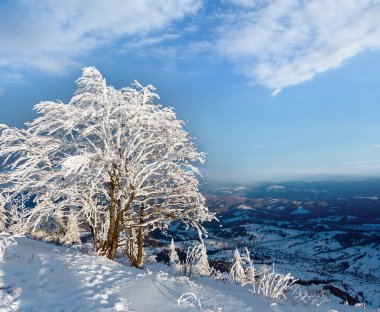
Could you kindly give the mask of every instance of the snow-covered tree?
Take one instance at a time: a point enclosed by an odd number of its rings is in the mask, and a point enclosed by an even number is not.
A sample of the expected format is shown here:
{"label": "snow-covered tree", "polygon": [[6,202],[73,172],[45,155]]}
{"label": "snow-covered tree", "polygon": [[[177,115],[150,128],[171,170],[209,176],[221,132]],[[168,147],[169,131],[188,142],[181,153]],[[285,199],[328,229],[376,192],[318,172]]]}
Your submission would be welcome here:
{"label": "snow-covered tree", "polygon": [[192,274],[203,276],[210,276],[211,272],[211,269],[209,265],[206,247],[203,240],[200,235],[200,242],[195,243],[194,245],[188,248],[188,250],[185,265],[186,274],[190,276]]}
{"label": "snow-covered tree", "polygon": [[75,243],[80,242],[80,230],[78,225],[78,221],[74,211],[72,210],[68,216],[68,217],[65,236],[63,237],[63,241],[66,243],[71,244]]}
{"label": "snow-covered tree", "polygon": [[158,97],[151,86],[144,87],[137,83],[119,91],[108,85],[97,69],[92,67],[83,69],[83,75],[77,82],[77,91],[68,104],[57,102],[41,102],[34,107],[40,117],[27,124],[27,129],[17,129],[4,126],[0,138],[0,157],[4,157],[10,170],[5,188],[14,198],[25,193],[35,204],[27,211],[25,226],[32,229],[57,210],[75,210],[78,217],[89,226],[100,254],[112,259],[120,242],[120,234],[124,232],[129,235],[128,240],[137,243],[137,251],[134,244],[129,244],[130,249],[128,253],[132,264],[136,266],[142,266],[144,236],[155,228],[165,228],[174,220],[179,220],[203,232],[202,222],[214,218],[205,206],[205,201],[199,190],[197,162],[204,163],[204,154],[197,151],[192,139],[183,128],[183,122],[177,119],[173,109],[153,103]]}
{"label": "snow-covered tree", "polygon": [[182,266],[181,265],[179,257],[175,247],[174,240],[172,237],[171,243],[169,249],[169,263],[172,268],[177,271],[180,271]]}
{"label": "snow-covered tree", "polygon": [[241,284],[245,282],[246,278],[245,270],[244,269],[244,265],[239,252],[237,248],[234,250],[233,263],[230,270],[230,275],[235,282],[239,284]]}
{"label": "snow-covered tree", "polygon": [[198,262],[195,267],[195,270],[198,275],[205,276],[209,276],[211,273],[211,268],[210,268],[208,259],[206,247],[204,242],[202,239],[201,243],[200,254]]}
{"label": "snow-covered tree", "polygon": [[1,193],[0,196],[0,232],[4,231],[6,227],[7,218],[6,214],[5,205],[5,200]]}
{"label": "snow-covered tree", "polygon": [[256,288],[257,280],[255,274],[255,269],[252,258],[251,258],[249,250],[245,246],[243,256],[241,257],[242,263],[245,264],[245,268],[246,267],[244,272],[245,276],[245,278],[242,284],[243,286],[245,285],[249,285],[252,289],[253,292],[256,292]]}

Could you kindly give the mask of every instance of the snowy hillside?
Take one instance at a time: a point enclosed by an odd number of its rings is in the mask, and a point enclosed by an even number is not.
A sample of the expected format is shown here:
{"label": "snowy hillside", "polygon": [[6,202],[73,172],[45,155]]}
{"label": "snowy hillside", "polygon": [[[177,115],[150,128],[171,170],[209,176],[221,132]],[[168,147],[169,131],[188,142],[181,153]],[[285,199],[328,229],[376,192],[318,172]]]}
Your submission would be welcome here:
{"label": "snowy hillside", "polygon": [[[328,312],[347,311],[361,311],[357,308],[331,303],[324,303],[321,307],[301,305],[293,305],[287,302],[273,302],[267,298],[251,295],[247,288],[228,283],[224,283],[205,278],[198,278],[194,281],[177,276],[164,265],[156,264],[147,267],[141,270],[96,256],[87,255],[74,250],[26,238],[16,238],[17,244],[9,247],[6,252],[5,262],[0,264],[0,311],[39,311],[176,311],[256,311],[260,312],[271,311],[324,311]],[[181,296],[187,293],[188,301],[184,295],[182,302],[177,303]]]}

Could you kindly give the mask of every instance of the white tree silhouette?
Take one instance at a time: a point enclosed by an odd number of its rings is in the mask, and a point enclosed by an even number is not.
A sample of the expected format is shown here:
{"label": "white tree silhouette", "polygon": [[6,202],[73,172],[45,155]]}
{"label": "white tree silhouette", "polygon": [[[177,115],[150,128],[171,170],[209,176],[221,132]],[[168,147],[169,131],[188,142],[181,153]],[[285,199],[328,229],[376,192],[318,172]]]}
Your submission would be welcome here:
{"label": "white tree silhouette", "polygon": [[3,125],[0,140],[0,157],[4,157],[10,171],[6,179],[0,173],[0,182],[13,199],[23,195],[35,204],[26,213],[25,227],[29,229],[35,227],[57,211],[75,210],[78,218],[89,226],[100,254],[112,259],[120,242],[120,233],[127,233],[130,248],[128,252],[132,265],[142,266],[143,244],[144,238],[148,232],[156,228],[166,228],[171,221],[178,220],[203,232],[202,222],[214,218],[205,206],[205,201],[199,190],[197,162],[204,163],[204,154],[198,151],[190,136],[183,128],[183,122],[177,119],[173,109],[153,103],[158,98],[152,86],[143,87],[136,82],[132,86],[117,90],[108,85],[95,67],[84,68],[82,77],[77,80],[77,91],[68,104],[57,102],[41,102],[34,107],[40,116],[28,124],[26,129],[11,128]]}

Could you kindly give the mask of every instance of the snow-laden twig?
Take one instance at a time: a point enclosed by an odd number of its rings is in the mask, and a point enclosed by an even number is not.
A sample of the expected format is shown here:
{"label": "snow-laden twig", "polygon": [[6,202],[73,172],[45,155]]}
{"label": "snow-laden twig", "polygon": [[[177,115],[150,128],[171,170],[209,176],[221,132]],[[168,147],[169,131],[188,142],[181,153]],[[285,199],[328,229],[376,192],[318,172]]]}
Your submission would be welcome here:
{"label": "snow-laden twig", "polygon": [[303,291],[299,285],[295,285],[292,289],[288,296],[289,301],[301,302],[305,304],[311,305],[320,306],[324,303],[330,300],[323,292],[322,290],[312,291],[314,290]]}
{"label": "snow-laden twig", "polygon": [[157,277],[162,280],[168,280],[169,276],[170,275],[166,272],[164,272],[160,270],[161,271],[157,272]]}
{"label": "snow-laden twig", "polygon": [[202,308],[202,306],[200,301],[194,293],[189,292],[181,295],[177,301],[177,305],[180,306],[184,304],[188,304],[191,306],[198,306],[201,310]]}
{"label": "snow-laden twig", "polygon": [[187,285],[194,287],[200,286],[189,278],[190,277],[184,276],[177,276],[179,277],[175,277],[174,280],[181,283],[185,284],[189,284]]}

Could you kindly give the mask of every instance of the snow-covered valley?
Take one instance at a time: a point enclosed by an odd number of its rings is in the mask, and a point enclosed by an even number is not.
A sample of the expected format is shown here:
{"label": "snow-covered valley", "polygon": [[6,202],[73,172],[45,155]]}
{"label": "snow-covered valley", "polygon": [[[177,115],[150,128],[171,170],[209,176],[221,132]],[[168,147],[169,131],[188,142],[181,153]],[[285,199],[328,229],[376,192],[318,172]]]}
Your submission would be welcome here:
{"label": "snow-covered valley", "polygon": [[[248,247],[257,267],[275,264],[276,270],[284,274],[290,271],[298,280],[299,285],[313,292],[323,293],[336,302],[347,302],[352,305],[359,303],[375,308],[380,307],[380,233],[376,227],[380,222],[378,189],[369,187],[367,183],[361,182],[347,184],[343,183],[330,184],[320,182],[317,186],[306,183],[289,183],[281,187],[271,187],[261,186],[254,188],[246,188],[240,187],[219,189],[208,194],[208,205],[217,215],[219,221],[208,225],[209,236],[207,242],[210,260],[221,270],[226,270],[230,267],[234,250]],[[192,236],[180,226],[169,231],[169,237],[174,237],[184,251],[187,247]],[[307,213],[296,213],[302,209],[307,210]],[[162,244],[168,244],[162,236]]]}

